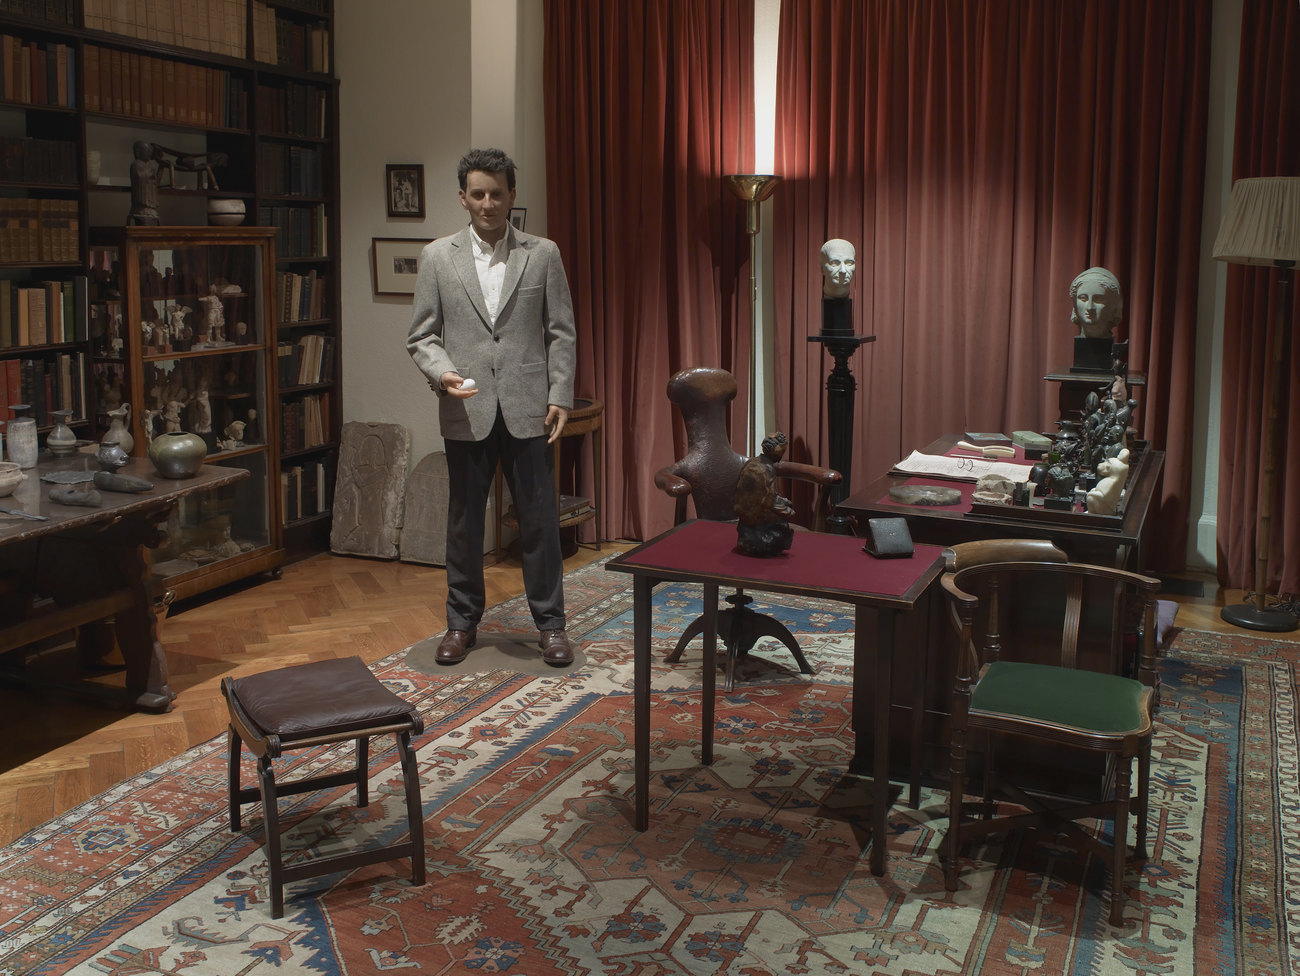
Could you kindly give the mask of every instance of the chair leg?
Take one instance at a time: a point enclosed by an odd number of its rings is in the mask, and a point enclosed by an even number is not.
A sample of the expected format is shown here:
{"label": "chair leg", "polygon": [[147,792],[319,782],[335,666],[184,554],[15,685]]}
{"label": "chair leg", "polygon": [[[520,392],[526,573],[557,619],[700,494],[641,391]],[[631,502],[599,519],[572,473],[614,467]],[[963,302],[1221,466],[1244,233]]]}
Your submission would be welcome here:
{"label": "chair leg", "polygon": [[356,741],[356,772],[357,804],[358,808],[365,808],[368,804],[368,781],[369,777],[368,748],[369,739],[365,736],[359,736]]}
{"label": "chair leg", "polygon": [[258,762],[259,782],[263,806],[266,853],[269,871],[268,885],[270,894],[272,919],[282,918],[284,912],[283,871],[278,814],[278,799],[273,769],[269,758],[261,757]]}
{"label": "chair leg", "polygon": [[425,872],[425,845],[423,829],[423,817],[418,774],[416,763],[415,751],[411,745],[411,737],[409,732],[402,732],[396,737],[402,770],[412,851],[412,883],[416,886],[424,885],[426,881]]}
{"label": "chair leg", "polygon": [[1145,861],[1147,857],[1146,845],[1148,824],[1150,764],[1150,740],[1147,740],[1139,751],[1138,758],[1139,775],[1136,797],[1137,813],[1135,858],[1140,861]]}
{"label": "chair leg", "polygon": [[232,832],[239,832],[241,828],[241,803],[239,795],[241,791],[240,776],[240,763],[242,742],[233,726],[228,726],[228,770],[229,812],[230,828]]}
{"label": "chair leg", "polygon": [[941,850],[941,859],[944,873],[946,891],[955,891],[958,886],[958,866],[961,841],[966,756],[964,731],[954,730],[951,736],[949,804],[949,825],[946,841]]}
{"label": "chair leg", "polygon": [[1127,836],[1131,789],[1131,757],[1120,757],[1116,765],[1116,796],[1111,874],[1111,896],[1110,925],[1119,926],[1123,924],[1124,879],[1127,862]]}

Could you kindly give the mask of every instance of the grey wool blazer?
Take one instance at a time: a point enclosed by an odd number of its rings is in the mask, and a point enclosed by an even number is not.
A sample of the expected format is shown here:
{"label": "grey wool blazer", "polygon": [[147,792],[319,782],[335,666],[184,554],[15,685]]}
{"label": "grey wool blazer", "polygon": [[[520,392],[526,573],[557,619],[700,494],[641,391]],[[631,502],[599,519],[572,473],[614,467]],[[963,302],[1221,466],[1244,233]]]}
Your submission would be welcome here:
{"label": "grey wool blazer", "polygon": [[440,377],[449,370],[476,381],[479,393],[466,399],[439,396],[440,431],[445,439],[479,441],[489,436],[499,407],[510,434],[518,439],[546,434],[544,423],[549,404],[572,409],[576,358],[576,335],[570,294],[558,248],[551,240],[508,229],[511,239],[497,320],[494,326],[486,309],[475,264],[471,232],[467,226],[454,236],[434,240],[421,252],[413,303],[413,318],[407,339],[407,350],[434,390],[440,391]]}

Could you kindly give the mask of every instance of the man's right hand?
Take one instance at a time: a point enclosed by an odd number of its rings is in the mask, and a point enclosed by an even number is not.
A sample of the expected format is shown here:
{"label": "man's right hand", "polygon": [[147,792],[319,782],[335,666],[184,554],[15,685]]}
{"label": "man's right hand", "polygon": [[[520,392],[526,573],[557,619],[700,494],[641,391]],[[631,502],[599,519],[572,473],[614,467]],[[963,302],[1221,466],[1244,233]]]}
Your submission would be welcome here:
{"label": "man's right hand", "polygon": [[449,395],[461,399],[466,399],[477,394],[478,390],[476,386],[464,390],[463,386],[466,380],[453,370],[442,374],[440,381],[443,390]]}

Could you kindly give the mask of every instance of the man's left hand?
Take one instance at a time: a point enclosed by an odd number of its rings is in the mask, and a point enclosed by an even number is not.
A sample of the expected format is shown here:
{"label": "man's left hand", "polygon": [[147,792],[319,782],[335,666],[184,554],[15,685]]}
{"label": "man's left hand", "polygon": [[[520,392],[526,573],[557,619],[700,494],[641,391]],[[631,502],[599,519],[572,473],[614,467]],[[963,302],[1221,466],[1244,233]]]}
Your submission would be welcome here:
{"label": "man's left hand", "polygon": [[547,442],[552,443],[560,437],[567,421],[569,411],[565,408],[552,404],[550,404],[544,425],[550,430]]}

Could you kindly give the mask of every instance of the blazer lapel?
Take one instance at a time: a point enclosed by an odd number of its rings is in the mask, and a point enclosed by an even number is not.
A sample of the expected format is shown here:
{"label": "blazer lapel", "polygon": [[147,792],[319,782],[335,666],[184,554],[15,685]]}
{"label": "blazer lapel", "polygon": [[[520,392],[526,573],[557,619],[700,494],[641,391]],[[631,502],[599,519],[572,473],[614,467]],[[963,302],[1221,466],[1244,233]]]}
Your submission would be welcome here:
{"label": "blazer lapel", "polygon": [[474,243],[468,226],[460,232],[453,241],[454,250],[452,260],[453,265],[469,299],[471,304],[480,317],[484,325],[490,330],[492,326],[483,295],[477,272],[473,250]]}
{"label": "blazer lapel", "polygon": [[[515,245],[510,249],[503,281],[500,308],[505,309],[518,286],[528,262],[529,250],[528,243],[519,235],[515,235]],[[509,232],[514,233],[513,229]]]}

